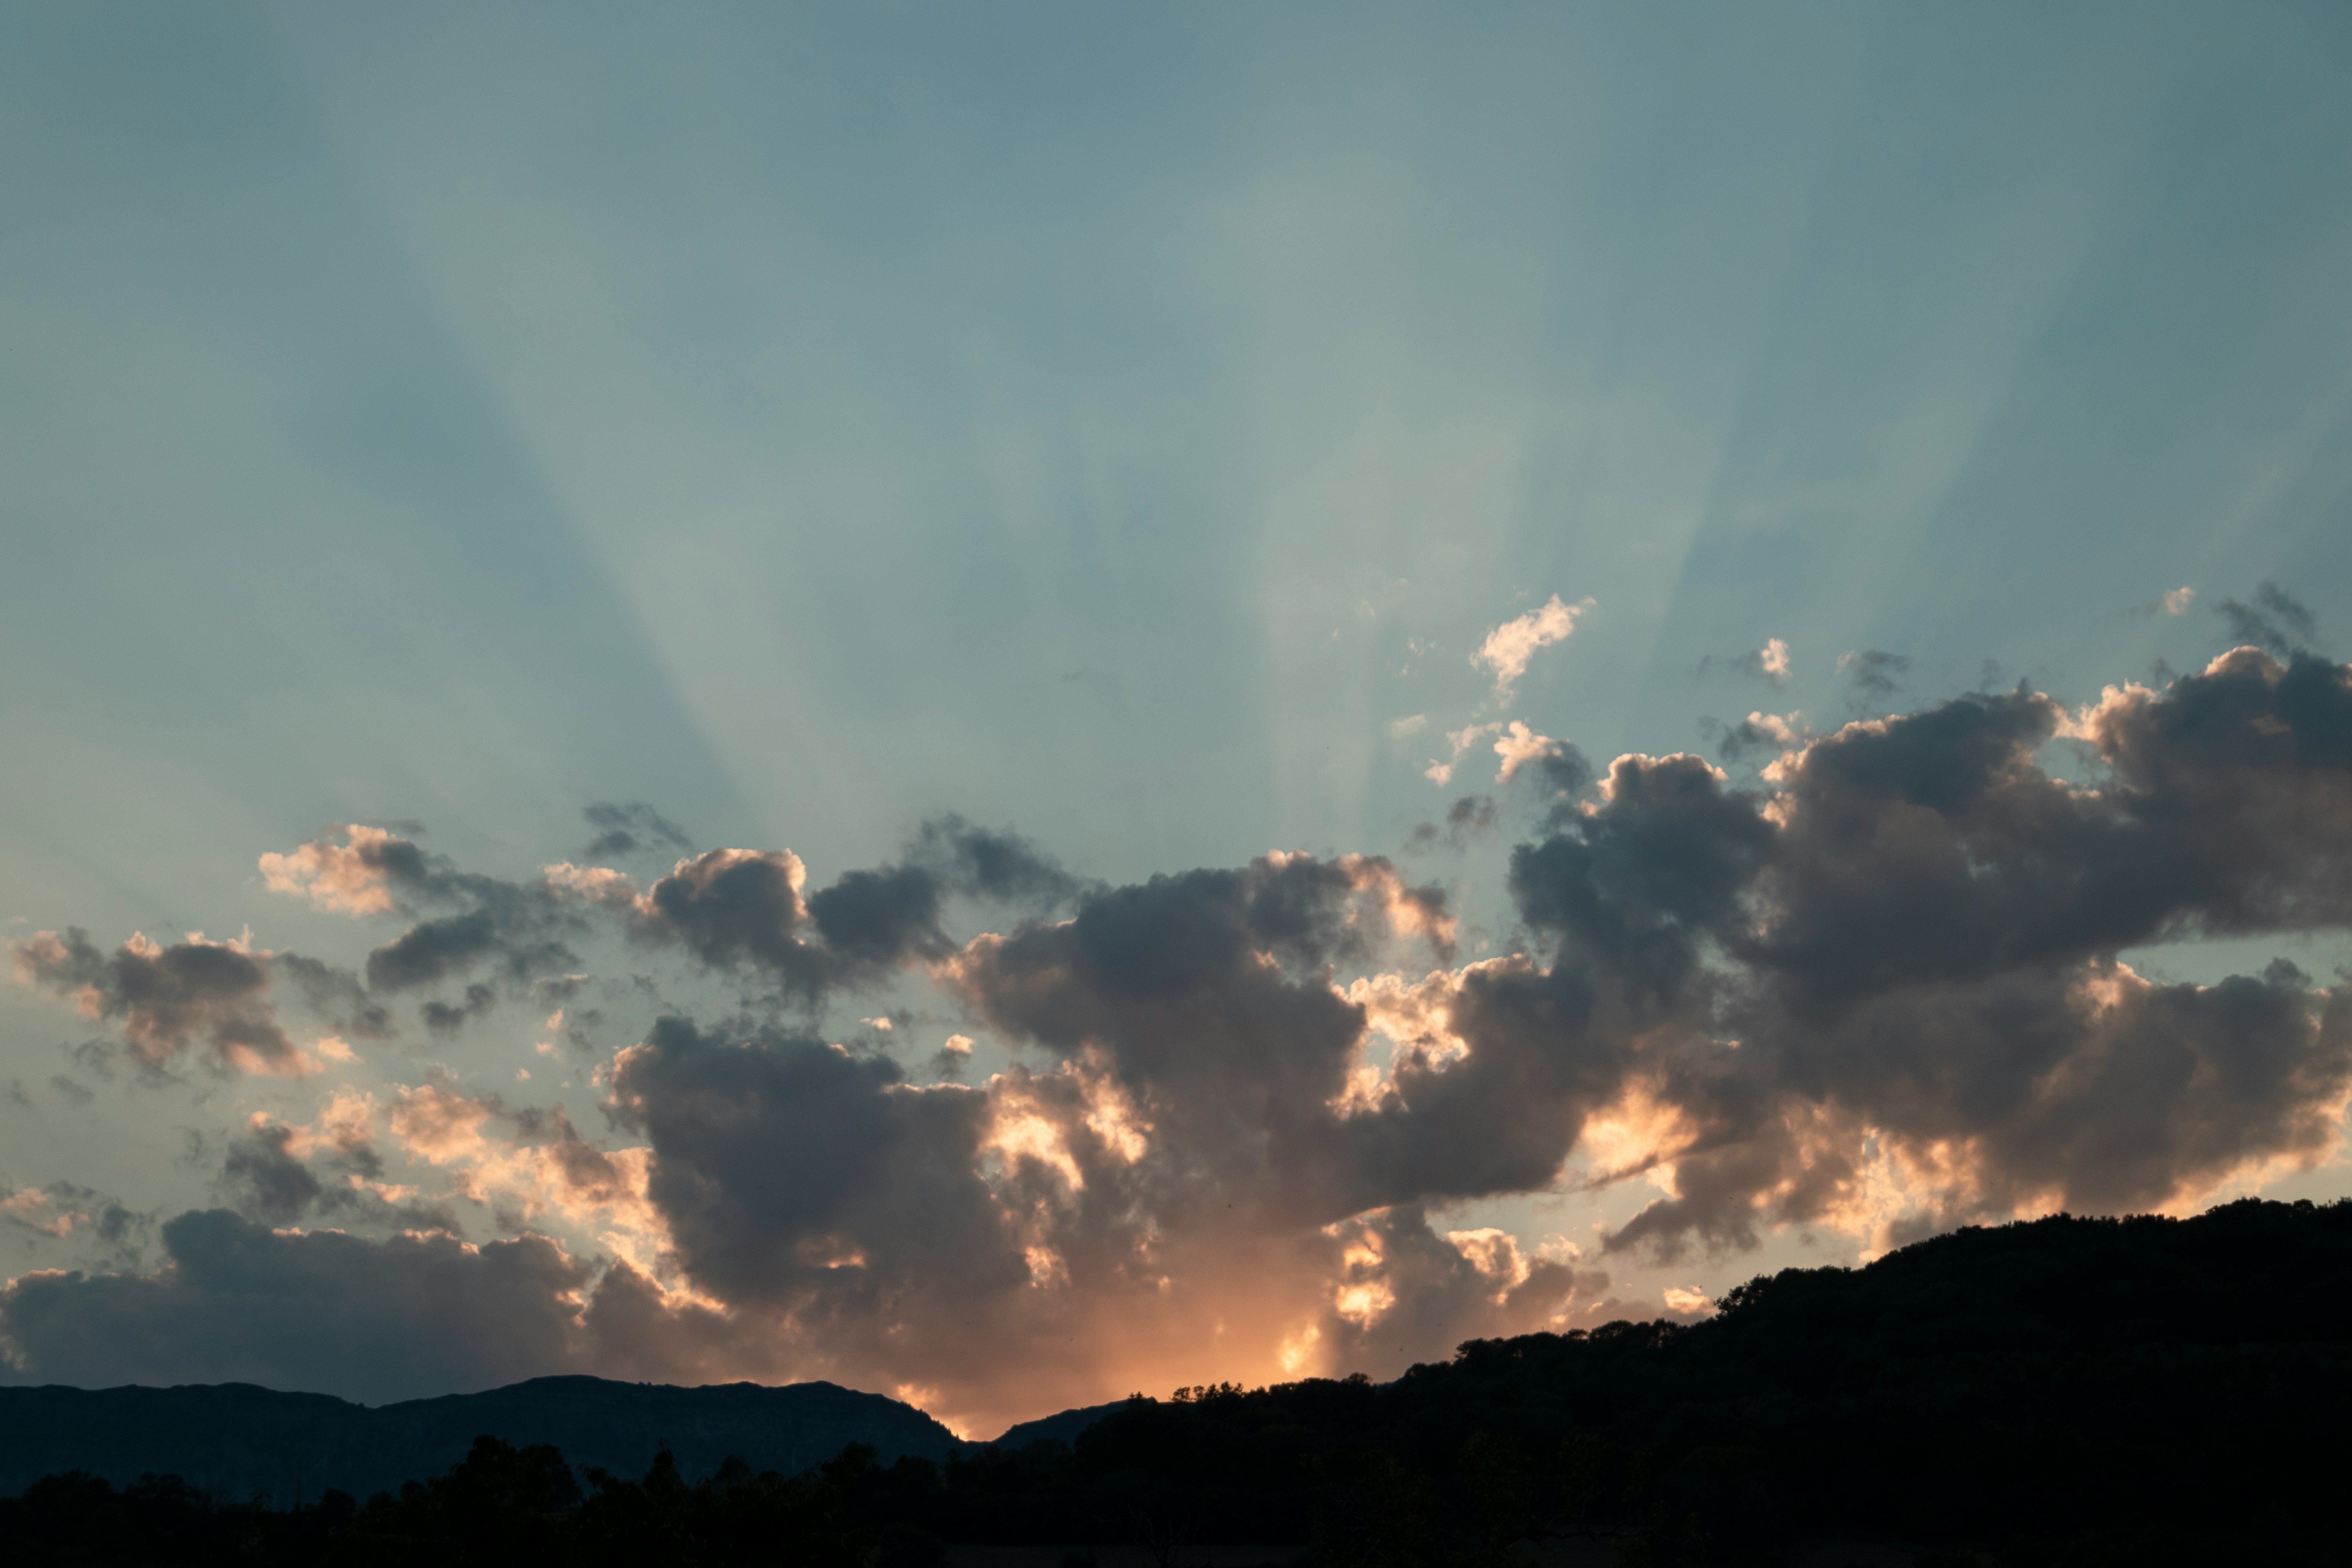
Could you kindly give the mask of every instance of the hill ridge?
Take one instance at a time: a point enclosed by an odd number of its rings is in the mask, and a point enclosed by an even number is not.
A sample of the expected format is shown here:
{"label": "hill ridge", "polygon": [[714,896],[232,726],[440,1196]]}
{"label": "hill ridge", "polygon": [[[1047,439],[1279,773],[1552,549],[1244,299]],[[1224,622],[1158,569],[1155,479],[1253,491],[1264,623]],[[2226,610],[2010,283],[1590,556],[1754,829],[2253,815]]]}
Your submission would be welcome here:
{"label": "hill ridge", "polygon": [[573,1460],[632,1476],[643,1472],[665,1440],[688,1475],[708,1473],[731,1454],[789,1475],[832,1457],[852,1441],[871,1445],[887,1465],[904,1454],[940,1460],[967,1446],[934,1416],[901,1401],[822,1380],[773,1386],[746,1382],[688,1386],[559,1373],[475,1392],[426,1396],[371,1406],[328,1394],[275,1389],[246,1382],[86,1389],[58,1384],[0,1385],[0,1495],[12,1495],[43,1474],[79,1468],[122,1484],[143,1473],[177,1474],[200,1488],[240,1498],[263,1490],[282,1498],[335,1488],[361,1497],[442,1471],[463,1458],[474,1437],[488,1431],[520,1445],[551,1442]]}

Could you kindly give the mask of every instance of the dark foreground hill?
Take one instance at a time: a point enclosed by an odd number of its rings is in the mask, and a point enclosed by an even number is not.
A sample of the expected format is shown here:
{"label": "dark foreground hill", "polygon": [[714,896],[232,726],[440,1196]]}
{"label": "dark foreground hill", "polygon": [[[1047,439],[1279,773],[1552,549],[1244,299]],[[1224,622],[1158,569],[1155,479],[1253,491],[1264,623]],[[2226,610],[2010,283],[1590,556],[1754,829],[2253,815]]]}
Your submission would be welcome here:
{"label": "dark foreground hill", "polygon": [[1069,1409],[1044,1417],[1013,1425],[993,1441],[995,1446],[1010,1450],[1020,1450],[1043,1440],[1074,1445],[1082,1434],[1102,1420],[1127,1408],[1127,1402],[1121,1401],[1103,1405]]}
{"label": "dark foreground hill", "polygon": [[772,1388],[749,1384],[688,1388],[556,1375],[478,1393],[367,1407],[326,1395],[282,1393],[247,1384],[85,1390],[60,1386],[0,1387],[0,1496],[12,1495],[43,1474],[81,1469],[121,1485],[146,1473],[179,1475],[196,1488],[240,1500],[265,1490],[282,1507],[335,1488],[357,1497],[443,1472],[464,1458],[477,1435],[493,1433],[519,1446],[551,1444],[571,1459],[632,1476],[643,1473],[665,1441],[688,1478],[706,1474],[734,1455],[760,1468],[794,1475],[858,1442],[875,1449],[886,1464],[906,1454],[940,1461],[959,1446],[954,1435],[927,1414],[898,1401],[820,1382]]}
{"label": "dark foreground hill", "polygon": [[2059,1218],[1944,1236],[1858,1269],[1788,1270],[1730,1292],[1716,1320],[1686,1329],[1660,1322],[1465,1344],[1450,1363],[1418,1366],[1395,1382],[1311,1380],[1251,1391],[1226,1385],[1129,1402],[1075,1436],[878,1464],[856,1449],[797,1479],[732,1465],[697,1485],[662,1457],[640,1481],[571,1471],[562,1455],[484,1444],[447,1476],[363,1505],[346,1496],[299,1516],[207,1506],[157,1485],[127,1499],[94,1482],[48,1480],[0,1509],[0,1536],[37,1562],[52,1543],[118,1538],[110,1561],[202,1560],[292,1563],[512,1560],[937,1564],[948,1542],[1066,1548],[1277,1543],[1277,1554],[1333,1568],[1528,1563],[1773,1563],[1829,1535],[1910,1543],[1895,1560],[2033,1565],[2331,1561],[2344,1555],[2345,1411],[2352,1401],[2352,1205],[2247,1202],[2189,1220]]}

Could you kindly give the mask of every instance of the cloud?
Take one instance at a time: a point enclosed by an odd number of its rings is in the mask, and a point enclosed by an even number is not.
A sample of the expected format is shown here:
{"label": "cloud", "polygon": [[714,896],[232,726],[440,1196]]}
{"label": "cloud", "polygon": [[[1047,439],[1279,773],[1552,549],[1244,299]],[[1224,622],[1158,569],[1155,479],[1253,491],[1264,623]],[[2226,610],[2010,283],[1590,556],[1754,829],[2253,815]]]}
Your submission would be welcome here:
{"label": "cloud", "polygon": [[198,933],[167,947],[137,934],[110,954],[100,952],[78,927],[62,934],[43,931],[12,948],[18,980],[71,998],[85,1016],[120,1022],[126,1041],[142,1068],[158,1071],[191,1047],[203,1049],[215,1068],[295,1078],[317,1069],[317,1062],[298,1048],[280,1027],[268,994],[270,980],[268,954],[255,952],[240,942],[208,942]]}
{"label": "cloud", "polygon": [[[1559,940],[1552,972],[1627,997],[1643,1046],[1613,1063],[1623,1085],[1674,1109],[1670,1188],[1612,1244],[1748,1246],[1759,1224],[1829,1221],[1886,1237],[1975,1218],[2061,1207],[2101,1211],[2181,1203],[2250,1171],[2305,1166],[2332,1149],[2352,1073],[2352,1016],[2344,998],[2283,967],[2208,987],[2153,984],[2116,959],[2121,948],[2188,937],[2339,927],[2351,921],[2352,826],[2342,807],[2352,763],[2352,689],[2345,670],[2305,658],[2288,667],[2245,648],[2160,692],[2124,687],[2074,716],[2039,694],[1970,695],[1901,718],[1856,723],[1803,747],[1769,795],[1732,791],[1692,760],[1620,758],[1598,815],[1514,858],[1514,889],[1529,925]],[[2062,731],[2090,746],[2106,771],[2095,787],[2061,784],[2035,765],[2035,750]]]}
{"label": "cloud", "polygon": [[1442,844],[1456,850],[1465,847],[1469,841],[1493,828],[1497,820],[1497,808],[1491,795],[1466,795],[1456,800],[1447,810],[1443,829],[1431,821],[1417,825],[1408,837],[1406,847],[1411,852],[1425,852]]}
{"label": "cloud", "polygon": [[1496,781],[1498,784],[1507,784],[1523,768],[1554,755],[1563,743],[1534,732],[1523,721],[1512,721],[1503,736],[1496,741],[1493,749],[1502,760]]}
{"label": "cloud", "polygon": [[1785,638],[1769,637],[1762,648],[1727,658],[1711,655],[1701,658],[1696,672],[1703,675],[1719,666],[1768,680],[1776,686],[1786,684],[1790,673],[1790,648]]}
{"label": "cloud", "polygon": [[2284,659],[2317,643],[2315,623],[2308,608],[2272,583],[2266,582],[2259,585],[2251,605],[2234,599],[2223,600],[2215,607],[2229,627],[2229,635],[2242,645],[2255,647]]}
{"label": "cloud", "polygon": [[474,1247],[443,1232],[369,1239],[335,1231],[278,1231],[223,1209],[184,1213],[161,1227],[167,1264],[155,1274],[30,1272],[0,1288],[0,1330],[22,1363],[45,1381],[93,1385],[236,1381],[334,1393],[372,1403],[488,1387],[580,1364],[584,1331],[574,1295],[593,1276],[552,1241],[530,1236]]}
{"label": "cloud", "polygon": [[[356,978],[307,960],[294,975],[315,1007],[343,1009],[337,1025],[349,1032],[379,1037],[394,1031],[385,997],[468,979],[487,965],[513,988],[525,988],[535,977],[578,967],[568,940],[587,929],[575,905],[621,874],[567,866],[551,868],[540,883],[518,883],[460,871],[451,862],[386,829],[356,824],[342,826],[289,853],[260,857],[265,881],[273,891],[309,898],[316,907],[354,914],[394,912],[414,917],[436,907],[455,912],[427,915],[367,955],[363,989]],[[495,1005],[497,991],[476,983],[459,1004],[428,1000],[424,1008],[427,1026],[444,1035]]]}
{"label": "cloud", "polygon": [[268,961],[274,978],[290,982],[314,1012],[331,1020],[339,1032],[371,1040],[387,1038],[396,1031],[390,1009],[381,1001],[370,995],[359,976],[349,970],[301,954],[281,952],[271,954]]}
{"label": "cloud", "polygon": [[2185,615],[2193,605],[2196,596],[2196,589],[2185,585],[2163,593],[2156,600],[2133,607],[2132,614],[2147,616],[2161,615],[2169,617],[2179,617]]}
{"label": "cloud", "polygon": [[1859,710],[1890,700],[1906,679],[1914,663],[1909,658],[1880,650],[1853,650],[1839,656],[1837,668],[1847,683],[1849,701]]}
{"label": "cloud", "polygon": [[974,1042],[969,1036],[955,1034],[949,1037],[929,1064],[933,1078],[940,1082],[959,1082],[971,1062]]}
{"label": "cloud", "polygon": [[[1073,896],[1079,884],[1018,835],[979,829],[950,815],[923,824],[899,864],[846,872],[826,888],[805,895],[806,867],[793,852],[719,849],[683,861],[635,900],[637,933],[644,939],[681,944],[707,967],[763,970],[785,990],[813,1000],[836,985],[872,983],[901,965],[941,959],[953,949],[940,923],[949,899],[964,897],[1019,907],[1049,908]],[[559,868],[576,882],[577,868]]]}
{"label": "cloud", "polygon": [[457,1034],[470,1019],[488,1014],[496,1005],[498,997],[495,988],[485,984],[476,983],[467,985],[461,1002],[455,1005],[430,999],[422,1005],[419,1014],[429,1031],[446,1037]]}
{"label": "cloud", "polygon": [[426,988],[467,976],[489,963],[516,985],[525,985],[538,976],[575,968],[580,961],[560,934],[575,924],[545,890],[479,879],[483,903],[467,912],[423,921],[369,953],[364,969],[371,992],[393,993]]}
{"label": "cloud", "polygon": [[[415,844],[380,828],[353,824],[331,831],[328,837],[302,845],[289,854],[264,853],[257,863],[269,890],[309,899],[317,909],[354,915],[391,912],[398,908],[401,890],[426,886],[432,878],[425,854]],[[341,832],[345,841],[338,845],[331,833]]]}
{"label": "cloud", "polygon": [[642,802],[625,805],[599,802],[584,807],[583,814],[590,826],[598,830],[598,836],[585,849],[586,858],[593,860],[624,857],[644,850],[691,851],[692,840],[681,827]]}
{"label": "cloud", "polygon": [[1571,635],[1579,619],[1595,606],[1591,597],[1570,605],[1555,594],[1543,606],[1492,628],[1471,662],[1492,668],[1495,676],[1494,701],[1507,701],[1535,656],[1542,647],[1561,642]]}
{"label": "cloud", "polygon": [[1812,735],[1801,712],[1779,715],[1752,710],[1744,721],[1726,731],[1717,731],[1717,749],[1727,763],[1741,763],[1759,755],[1780,756],[1801,747]]}
{"label": "cloud", "polygon": [[295,1136],[292,1130],[258,1115],[245,1136],[234,1142],[226,1158],[219,1184],[241,1210],[266,1223],[283,1225],[303,1216],[327,1190],[306,1164],[287,1152]]}
{"label": "cloud", "polygon": [[[2352,927],[2352,668],[2242,647],[2161,687],[2122,685],[2072,710],[2030,688],[1974,693],[1814,734],[1795,716],[1752,714],[1733,739],[1774,759],[1740,781],[1696,755],[1619,755],[1601,772],[1525,726],[1468,726],[1562,792],[1508,858],[1508,941],[1465,962],[1450,900],[1380,857],[1285,853],[1110,886],[1079,881],[1014,837],[941,817],[888,862],[814,887],[790,852],[716,849],[646,885],[593,867],[489,893],[438,861],[395,884],[419,931],[487,913],[489,963],[531,929],[636,939],[719,982],[746,973],[811,1001],[806,1014],[698,1017],[678,1004],[598,1068],[605,1135],[446,1078],[338,1093],[306,1121],[257,1118],[221,1146],[220,1211],[173,1220],[160,1267],[25,1278],[0,1295],[0,1330],[26,1376],[252,1376],[346,1390],[573,1370],[698,1381],[798,1377],[932,1389],[941,1413],[976,1427],[1135,1387],[1393,1367],[1471,1336],[1708,1309],[1692,1272],[1628,1283],[1623,1265],[1738,1252],[1784,1226],[1836,1230],[1874,1249],[1958,1224],[2044,1212],[2178,1208],[2333,1157],[2352,1089],[2352,992],[2279,963],[2200,986],[2144,974],[2122,956],[2146,944]],[[179,973],[144,939],[109,955],[75,932],[19,944],[19,968],[170,1060],[266,1024],[272,955],[192,940]],[[1643,1199],[1584,1259],[1465,1215],[1484,1199],[1626,1187]],[[895,1025],[828,1037],[818,1002],[867,981],[936,987],[938,1005],[843,1009]],[[73,1197],[25,1212],[48,1248],[81,1247],[103,1209]],[[1478,795],[1457,801],[1445,830],[1466,837],[1499,814]],[[583,984],[565,973],[534,1001],[567,1008]]]}
{"label": "cloud", "polygon": [[1450,757],[1445,760],[1433,759],[1423,774],[1442,788],[1449,784],[1456,764],[1472,745],[1486,736],[1496,733],[1504,728],[1503,723],[1499,721],[1468,726],[1457,731],[1444,732],[1450,748]]}

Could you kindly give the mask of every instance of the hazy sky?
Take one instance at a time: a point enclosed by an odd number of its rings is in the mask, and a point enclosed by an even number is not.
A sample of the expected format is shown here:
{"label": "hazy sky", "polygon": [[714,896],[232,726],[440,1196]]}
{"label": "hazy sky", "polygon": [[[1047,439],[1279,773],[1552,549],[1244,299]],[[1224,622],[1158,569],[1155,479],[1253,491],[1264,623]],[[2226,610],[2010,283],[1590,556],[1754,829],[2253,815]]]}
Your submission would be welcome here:
{"label": "hazy sky", "polygon": [[[2221,1193],[2345,1194],[2344,866],[2352,733],[2328,683],[2352,627],[2352,19],[2339,5],[8,5],[0,14],[1,912],[19,977],[0,1007],[0,1352],[17,1379],[265,1382],[387,1398],[565,1369],[688,1380],[821,1375],[910,1395],[971,1430],[1144,1386],[1402,1365],[1467,1336],[1665,1310],[1791,1261],[1843,1261],[1937,1226],[2050,1208],[2193,1207]],[[1930,731],[1899,822],[1806,781]],[[437,1269],[420,1300],[353,1316],[331,1303]],[[1693,752],[1715,774],[1570,763]],[[1471,1073],[1523,1048],[1531,1066],[1473,1105]],[[2167,1044],[2126,1071],[2135,1006]],[[2245,744],[2183,738],[2226,708]],[[1940,852],[1959,883],[1903,882]],[[2188,1122],[2242,1089],[2244,1116]]]}

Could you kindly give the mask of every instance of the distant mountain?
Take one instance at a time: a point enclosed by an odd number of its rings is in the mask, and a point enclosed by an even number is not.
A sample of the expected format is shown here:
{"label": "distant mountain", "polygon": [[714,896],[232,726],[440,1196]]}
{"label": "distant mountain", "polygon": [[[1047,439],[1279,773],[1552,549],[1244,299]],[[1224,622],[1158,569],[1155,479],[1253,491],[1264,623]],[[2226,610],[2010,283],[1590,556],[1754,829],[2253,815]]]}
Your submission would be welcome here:
{"label": "distant mountain", "polygon": [[490,1433],[517,1445],[554,1444],[569,1460],[634,1477],[644,1473],[663,1440],[688,1477],[709,1472],[730,1455],[789,1476],[833,1457],[852,1441],[870,1444],[886,1465],[907,1454],[940,1460],[963,1447],[949,1429],[920,1410],[887,1397],[818,1382],[776,1387],[742,1384],[690,1388],[555,1375],[480,1393],[366,1407],[327,1395],[283,1393],[242,1384],[87,1390],[60,1386],[0,1387],[0,1496],[13,1495],[44,1474],[80,1468],[121,1484],[145,1473],[175,1473],[200,1488],[240,1499],[266,1489],[281,1506],[334,1487],[360,1498],[440,1473],[463,1458],[476,1436]]}
{"label": "distant mountain", "polygon": [[1078,1435],[1108,1415],[1125,1408],[1128,1402],[1123,1400],[1092,1406],[1074,1408],[1034,1420],[1015,1424],[992,1441],[992,1447],[1019,1449],[1037,1441],[1049,1439],[1075,1445]]}

